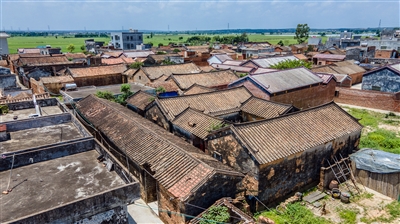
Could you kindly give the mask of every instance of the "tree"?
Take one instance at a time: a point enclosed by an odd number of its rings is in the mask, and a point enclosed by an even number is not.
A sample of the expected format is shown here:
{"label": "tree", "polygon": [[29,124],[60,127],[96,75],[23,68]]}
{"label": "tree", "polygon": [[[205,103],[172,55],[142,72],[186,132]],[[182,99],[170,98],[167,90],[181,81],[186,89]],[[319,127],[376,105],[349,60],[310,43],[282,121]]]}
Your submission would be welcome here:
{"label": "tree", "polygon": [[143,62],[138,62],[140,61],[132,63],[128,66],[133,69],[139,69],[142,65],[143,67]]}
{"label": "tree", "polygon": [[296,30],[294,39],[296,39],[299,44],[303,43],[308,39],[309,35],[309,33],[310,29],[307,24],[298,24]]}
{"label": "tree", "polygon": [[180,51],[180,50],[176,48],[172,51],[175,53],[181,52]]}
{"label": "tree", "polygon": [[73,44],[69,44],[67,48],[67,50],[71,53],[75,50],[75,46]]}
{"label": "tree", "polygon": [[177,64],[169,59],[167,59],[162,61],[162,65],[170,65]]}
{"label": "tree", "polygon": [[115,101],[115,97],[113,95],[110,91],[97,91],[95,95],[100,98],[106,99],[110,101]]}
{"label": "tree", "polygon": [[156,93],[165,93],[166,91],[166,89],[162,86],[160,86],[155,89]]}
{"label": "tree", "polygon": [[284,46],[284,44],[282,40],[280,40],[277,44],[281,46]]}
{"label": "tree", "polygon": [[154,34],[152,32],[151,31],[150,36],[152,39]]}
{"label": "tree", "polygon": [[158,46],[159,47],[163,46],[163,44],[161,43],[159,43]]}
{"label": "tree", "polygon": [[125,106],[126,104],[126,100],[129,96],[133,94],[134,93],[130,91],[131,86],[128,84],[126,83],[121,85],[120,90],[122,94],[120,95],[116,98],[116,102],[117,102]]}
{"label": "tree", "polygon": [[86,48],[85,45],[83,45],[79,48],[83,51],[85,51]]}
{"label": "tree", "polygon": [[180,35],[179,40],[183,40],[183,37],[181,36]]}
{"label": "tree", "polygon": [[286,69],[302,67],[307,67],[305,68],[311,69],[312,65],[312,63],[311,62],[307,62],[299,60],[285,60],[271,66],[270,67],[270,68],[277,69],[282,69],[280,70]]}

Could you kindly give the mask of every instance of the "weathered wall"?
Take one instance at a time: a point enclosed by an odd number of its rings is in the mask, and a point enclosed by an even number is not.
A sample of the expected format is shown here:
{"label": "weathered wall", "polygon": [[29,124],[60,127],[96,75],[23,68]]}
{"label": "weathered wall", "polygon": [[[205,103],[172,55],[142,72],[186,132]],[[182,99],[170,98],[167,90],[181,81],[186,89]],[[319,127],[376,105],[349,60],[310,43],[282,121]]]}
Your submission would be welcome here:
{"label": "weathered wall", "polygon": [[271,96],[271,101],[279,102],[282,103],[291,104],[296,107],[301,109],[305,109],[313,107],[327,103],[332,101],[334,97],[335,91],[336,83],[333,79],[326,85],[320,85],[302,89],[274,96]]}
{"label": "weathered wall", "polygon": [[276,161],[266,164],[261,165],[259,179],[259,199],[266,204],[276,203],[288,196],[308,185],[313,183],[317,184],[319,180],[320,169],[327,164],[326,159],[331,159],[331,157],[335,155],[339,157],[338,152],[344,157],[347,157],[356,147],[357,149],[360,136],[360,132],[348,134],[325,144],[309,149],[301,153]]}
{"label": "weathered wall", "polygon": [[[10,110],[20,110],[24,109],[33,108],[35,107],[33,101],[21,101],[23,102],[9,103],[7,104]],[[41,107],[52,106],[56,106],[57,104],[57,99],[55,98],[50,98],[46,99],[41,99],[37,100],[37,104]]]}
{"label": "weathered wall", "polygon": [[169,123],[157,105],[156,104],[152,106],[151,106],[145,114],[145,118],[146,118],[151,121],[162,127],[170,132],[171,128]]}
{"label": "weathered wall", "polygon": [[21,120],[5,122],[2,124],[6,124],[8,133],[9,132],[13,132],[27,129],[44,127],[47,126],[56,125],[70,122],[71,120],[71,114],[67,113],[63,113],[63,114],[52,115],[40,117],[37,117],[33,119],[32,118]]}
{"label": "weathered wall", "polygon": [[96,224],[94,223],[103,224],[128,224],[128,216],[129,216],[126,205],[122,205],[124,206],[119,206],[107,211],[99,213],[88,218],[82,219],[75,222],[73,223],[76,224]]}
{"label": "weathered wall", "polygon": [[144,85],[149,83],[151,82],[150,80],[145,73],[141,70],[137,71],[134,75],[133,78],[128,80],[128,82],[134,82],[144,84]]}
{"label": "weathered wall", "polygon": [[383,70],[378,70],[370,73],[367,75],[363,77],[362,84],[362,89],[365,90],[373,90],[372,86],[379,87],[380,87],[380,91],[385,92],[390,92],[394,93],[400,91],[400,75],[395,73],[392,71],[388,69],[381,69]]}
{"label": "weathered wall", "polygon": [[395,94],[391,93],[385,93],[377,91],[373,91],[361,90],[351,89],[347,88],[337,87],[337,91],[339,91],[338,97],[335,97],[334,100],[336,103],[340,103],[353,105],[390,111],[400,112],[400,93]]}
{"label": "weathered wall", "polygon": [[241,114],[242,121],[245,122],[253,121],[264,120],[264,118],[260,117],[257,116],[252,114],[248,113],[242,111]]}
{"label": "weathered wall", "polygon": [[393,50],[398,50],[400,46],[400,41],[392,40],[366,40],[368,41],[363,41],[363,43],[367,43],[369,47],[370,46],[375,46],[377,50],[378,49],[382,49],[382,46],[385,46],[386,48],[386,50],[390,50],[395,49]]}
{"label": "weathered wall", "polygon": [[213,135],[209,137],[208,144],[207,148],[211,155],[215,151],[221,154],[222,158],[222,163],[227,165],[231,167],[240,172],[250,174],[254,176],[258,176],[258,166],[255,161],[253,161],[249,155],[238,142],[233,135],[229,129],[230,134],[223,136],[219,133]]}
{"label": "weathered wall", "polygon": [[[334,170],[336,174],[340,172],[340,170],[338,166],[334,164],[334,162],[333,160],[329,162],[333,165],[325,167],[321,167],[320,174],[320,180],[318,186],[318,187],[320,190],[324,190],[329,189],[329,185],[332,180],[337,180],[334,173],[333,173],[332,169]],[[336,158],[339,160],[339,163],[338,163],[341,168],[342,169],[346,167],[346,165],[344,164],[346,161],[347,166],[350,166],[349,162],[350,162],[349,158],[348,157],[343,160],[342,160],[340,156]],[[346,176],[347,180],[348,179],[350,178],[350,174],[349,172]],[[341,179],[340,177],[340,181],[343,182],[346,180],[342,177]]]}
{"label": "weathered wall", "polygon": [[14,164],[13,168],[29,165],[33,163],[41,162],[58,158],[79,153],[88,151],[94,149],[94,142],[92,138],[88,138],[84,139],[73,140],[69,141],[60,143],[27,149],[16,152],[12,152],[3,154],[7,158],[4,158],[0,164],[0,172],[11,169],[13,159],[13,155],[15,155],[14,160]]}
{"label": "weathered wall", "polygon": [[0,88],[2,88],[6,90],[9,89],[15,88],[17,87],[16,80],[16,75],[12,74],[8,75],[0,75]]}
{"label": "weathered wall", "polygon": [[30,85],[34,94],[40,94],[45,93],[45,91],[43,85],[40,81],[36,81],[35,79],[31,78],[30,81]]}
{"label": "weathered wall", "polygon": [[117,84],[121,84],[122,82],[122,74],[120,73],[116,74],[113,74],[98,76],[75,77],[73,77],[75,82],[78,87],[87,86],[100,86]]}
{"label": "weathered wall", "polygon": [[[121,187],[112,189],[106,192],[103,192],[90,197],[79,200],[44,211],[38,214],[26,217],[21,217],[20,219],[11,221],[10,223],[26,224],[31,223],[73,223],[96,215],[100,213],[105,213],[118,207],[122,207],[131,202],[139,198],[139,193],[140,191],[138,183],[133,183]],[[120,209],[116,209],[116,211],[120,211]],[[126,223],[125,221],[120,223]]]}
{"label": "weathered wall", "polygon": [[51,76],[51,72],[39,69],[35,69],[37,70],[33,71],[26,75],[28,78],[28,79],[32,78],[38,81],[39,81],[41,77],[47,77]]}
{"label": "weathered wall", "polygon": [[185,219],[180,213],[184,213],[184,211],[180,211],[184,208],[184,205],[176,198],[167,191],[162,185],[158,184],[158,190],[159,188],[158,197],[158,201],[159,217],[164,223],[169,224],[184,223]]}
{"label": "weathered wall", "polygon": [[364,72],[358,72],[360,73],[349,74],[349,76],[350,76],[352,80],[351,85],[357,84],[362,82],[363,78]]}

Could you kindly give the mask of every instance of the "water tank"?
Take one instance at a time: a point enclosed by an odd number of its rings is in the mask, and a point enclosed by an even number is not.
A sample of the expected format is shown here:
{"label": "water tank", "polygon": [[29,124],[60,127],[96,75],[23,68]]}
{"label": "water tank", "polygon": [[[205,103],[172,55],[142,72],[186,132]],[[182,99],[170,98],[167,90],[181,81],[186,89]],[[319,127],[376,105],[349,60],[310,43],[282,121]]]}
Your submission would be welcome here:
{"label": "water tank", "polygon": [[66,91],[71,90],[75,90],[77,87],[78,86],[74,83],[68,83],[70,84],[65,84],[65,89]]}

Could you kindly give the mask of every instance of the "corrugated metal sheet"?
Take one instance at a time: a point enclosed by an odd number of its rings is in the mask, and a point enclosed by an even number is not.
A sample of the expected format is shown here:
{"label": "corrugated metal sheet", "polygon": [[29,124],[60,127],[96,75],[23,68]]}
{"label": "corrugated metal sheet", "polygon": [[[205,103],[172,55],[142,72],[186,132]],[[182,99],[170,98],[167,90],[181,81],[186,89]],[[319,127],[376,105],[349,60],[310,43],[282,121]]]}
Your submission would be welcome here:
{"label": "corrugated metal sheet", "polygon": [[271,94],[284,91],[315,84],[322,83],[323,80],[309,70],[305,68],[295,68],[297,69],[280,70],[282,71],[272,72],[264,74],[253,75],[249,77],[249,78],[254,80],[262,86],[267,91]]}
{"label": "corrugated metal sheet", "polygon": [[209,87],[225,85],[228,85],[229,83],[234,81],[238,79],[238,77],[230,70],[225,70],[221,71],[205,72],[193,74],[175,74],[171,75],[171,77],[177,84],[180,88],[181,90],[185,90],[187,89],[194,84],[203,85],[201,86]]}
{"label": "corrugated metal sheet", "polygon": [[268,120],[241,124],[236,124],[231,128],[234,132],[248,148],[250,153],[255,157],[260,164],[265,164],[295,154],[331,141],[339,137],[352,133],[357,132],[361,133],[362,125],[350,115],[333,102],[328,104],[295,113],[288,114],[280,117]]}
{"label": "corrugated metal sheet", "polygon": [[259,98],[253,97],[247,101],[247,102],[242,105],[241,110],[244,112],[255,115],[262,118],[268,119],[277,117],[282,115],[292,108],[292,105],[283,104],[265,100]]}
{"label": "corrugated metal sheet", "polygon": [[118,104],[90,95],[77,103],[77,107],[82,114],[87,119],[98,129],[102,131],[120,150],[125,151],[132,160],[139,165],[148,164],[156,180],[163,186],[171,192],[174,196],[182,198],[188,196],[193,189],[202,184],[215,172],[227,172],[232,175],[243,176],[222,164],[217,167],[211,167],[207,160],[215,160],[210,157],[206,159],[202,158],[202,152],[193,146],[149,121],[143,118],[126,108]]}
{"label": "corrugated metal sheet", "polygon": [[216,91],[208,93],[197,94],[163,99],[156,99],[157,103],[164,112],[169,120],[173,120],[176,116],[189,107],[199,110],[206,114],[238,108],[240,108],[243,103],[252,96],[250,92],[244,87],[237,87],[239,88],[234,88],[220,91]]}
{"label": "corrugated metal sheet", "polygon": [[212,125],[216,126],[224,123],[225,122],[221,119],[216,118],[205,114],[199,111],[194,110],[194,109],[189,108],[185,110],[180,114],[172,121],[173,125],[177,126],[194,135],[202,139],[205,139],[206,137],[212,129],[211,130]]}

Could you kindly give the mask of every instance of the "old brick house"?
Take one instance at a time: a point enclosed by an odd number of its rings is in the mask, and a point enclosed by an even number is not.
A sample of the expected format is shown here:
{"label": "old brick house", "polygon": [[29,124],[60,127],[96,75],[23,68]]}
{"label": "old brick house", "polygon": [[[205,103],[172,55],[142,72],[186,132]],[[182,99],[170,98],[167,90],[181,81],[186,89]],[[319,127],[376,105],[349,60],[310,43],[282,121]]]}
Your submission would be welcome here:
{"label": "old brick house", "polygon": [[320,65],[333,64],[333,63],[345,60],[346,56],[347,55],[343,55],[327,54],[316,54],[318,55],[314,55],[312,59],[314,65]]}
{"label": "old brick house", "polygon": [[299,109],[303,109],[312,107],[332,101],[334,96],[336,83],[335,79],[325,81],[308,69],[301,67],[302,68],[291,69],[248,76],[231,83],[229,87],[245,86],[254,96],[276,102],[287,104],[291,104]]}
{"label": "old brick house", "polygon": [[348,75],[351,79],[352,81],[350,85],[361,83],[362,81],[363,76],[366,71],[365,69],[357,65],[354,60],[345,60],[347,61],[338,62],[328,65],[319,66],[315,67],[312,68],[311,71],[317,73],[324,73],[337,74]]}
{"label": "old brick house", "polygon": [[227,88],[228,84],[238,79],[239,78],[233,71],[229,70],[223,70],[219,71],[216,71],[196,73],[180,74],[173,74],[168,78],[173,80],[182,91],[186,90],[194,84],[196,84],[207,87],[217,89],[223,89]]}
{"label": "old brick house", "polygon": [[389,92],[393,93],[400,92],[400,64],[392,64],[366,73],[364,74],[362,82],[362,90],[372,90],[385,92]]}
{"label": "old brick house", "polygon": [[161,99],[156,98],[154,104],[150,106],[145,115],[147,119],[152,121],[167,130],[172,132],[171,123],[174,118],[189,107],[201,111],[206,114],[216,117],[231,121],[240,120],[239,110],[242,104],[253,95],[244,87],[239,87],[219,91],[181,96]]}
{"label": "old brick house", "polygon": [[147,111],[147,107],[154,102],[156,96],[141,90],[138,91],[129,97],[128,97],[126,101],[127,103],[127,107],[142,116],[145,116],[145,112]]}
{"label": "old brick house", "polygon": [[237,185],[243,178],[242,174],[206,155],[198,149],[133,112],[118,104],[91,95],[78,102],[76,107],[78,113],[86,123],[91,122],[87,126],[90,131],[94,132],[96,137],[101,140],[140,182],[141,196],[147,203],[157,201],[160,219],[166,223],[184,223],[191,217],[198,215],[204,210],[198,208],[208,207],[222,197],[233,197],[240,191]]}
{"label": "old brick house", "polygon": [[[309,184],[318,183],[320,168],[325,165],[327,159],[339,154],[345,157],[358,147],[362,126],[358,121],[334,103],[332,102],[324,105],[270,119],[233,125],[216,131],[210,134],[208,138],[208,150],[224,163],[247,175],[247,179],[252,179],[252,185],[248,189],[247,195],[255,195],[264,203],[270,204],[291,194]],[[253,199],[254,205],[258,204]]]}
{"label": "old brick house", "polygon": [[246,101],[243,104],[240,109],[241,121],[245,122],[261,120],[273,118],[289,113],[296,111],[297,109],[292,106],[292,105],[273,102],[255,97],[251,97]]}
{"label": "old brick house", "polygon": [[116,84],[122,84],[122,73],[127,70],[126,66],[122,64],[117,64],[119,65],[101,66],[92,67],[78,68],[67,68],[64,74],[72,76],[74,80],[78,87],[85,86],[100,86]]}

